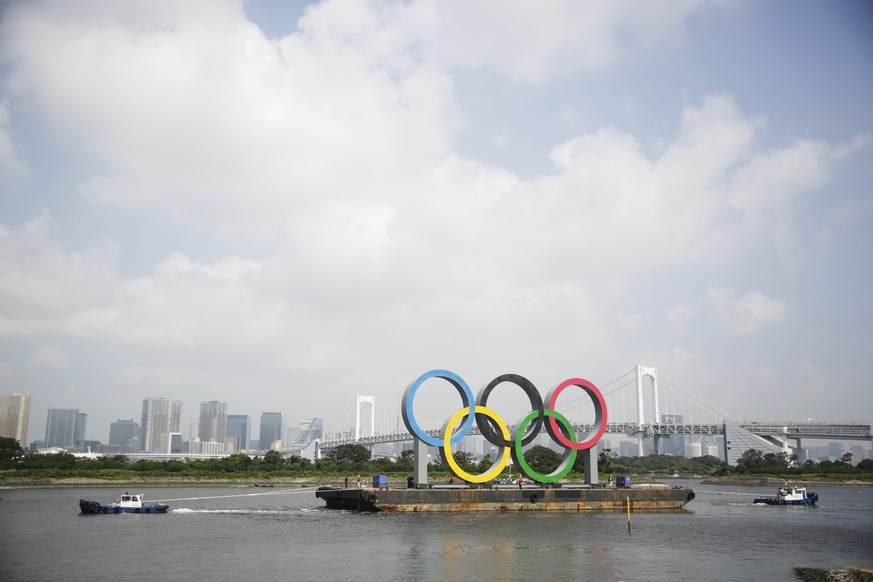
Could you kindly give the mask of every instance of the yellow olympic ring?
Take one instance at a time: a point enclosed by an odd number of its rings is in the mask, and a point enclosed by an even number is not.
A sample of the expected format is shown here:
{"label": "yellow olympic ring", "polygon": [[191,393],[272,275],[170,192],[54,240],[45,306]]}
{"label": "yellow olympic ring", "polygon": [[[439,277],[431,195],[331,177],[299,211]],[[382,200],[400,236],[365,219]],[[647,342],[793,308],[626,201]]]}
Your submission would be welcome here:
{"label": "yellow olympic ring", "polygon": [[[469,414],[469,408],[462,408],[447,422],[442,431],[443,446],[440,451],[445,461],[450,467],[455,476],[472,483],[483,483],[498,477],[508,463],[510,455],[510,447],[502,447],[501,455],[486,472],[476,475],[464,471],[456,462],[451,451],[451,439],[456,425],[461,419]],[[493,420],[501,431],[504,440],[509,441],[510,437],[508,428],[502,418],[493,410],[484,406],[476,405],[475,414],[482,414]]]}

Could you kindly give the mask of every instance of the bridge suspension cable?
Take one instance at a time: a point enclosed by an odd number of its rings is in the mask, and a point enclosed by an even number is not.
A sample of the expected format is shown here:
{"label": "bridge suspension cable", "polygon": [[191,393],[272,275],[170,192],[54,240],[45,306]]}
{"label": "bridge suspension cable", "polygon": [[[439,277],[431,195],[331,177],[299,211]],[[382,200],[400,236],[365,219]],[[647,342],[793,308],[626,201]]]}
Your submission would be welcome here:
{"label": "bridge suspension cable", "polygon": [[702,408],[717,418],[730,420],[731,422],[738,423],[737,419],[722,411],[702,398],[694,394],[680,385],[679,383],[673,380],[662,373],[660,377],[670,383],[667,387],[683,398],[691,404]]}

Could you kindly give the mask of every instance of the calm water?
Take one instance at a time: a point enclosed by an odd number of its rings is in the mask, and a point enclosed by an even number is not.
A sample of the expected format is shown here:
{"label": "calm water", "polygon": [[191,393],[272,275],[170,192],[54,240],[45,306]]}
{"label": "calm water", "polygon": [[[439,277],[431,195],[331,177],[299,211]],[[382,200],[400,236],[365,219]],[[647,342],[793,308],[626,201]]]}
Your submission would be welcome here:
{"label": "calm water", "polygon": [[819,508],[754,506],[751,501],[755,495],[773,494],[772,488],[705,486],[695,482],[680,482],[694,487],[698,497],[680,514],[632,514],[632,532],[628,535],[626,514],[473,513],[469,514],[366,514],[326,510],[310,489],[214,488],[145,488],[147,500],[167,500],[172,509],[165,515],[132,515],[82,516],[77,512],[80,497],[109,502],[120,492],[109,488],[0,490],[0,580],[323,580],[388,581],[521,580],[661,581],[670,580],[794,580],[793,566],[873,567],[873,488],[814,487],[821,497]]}

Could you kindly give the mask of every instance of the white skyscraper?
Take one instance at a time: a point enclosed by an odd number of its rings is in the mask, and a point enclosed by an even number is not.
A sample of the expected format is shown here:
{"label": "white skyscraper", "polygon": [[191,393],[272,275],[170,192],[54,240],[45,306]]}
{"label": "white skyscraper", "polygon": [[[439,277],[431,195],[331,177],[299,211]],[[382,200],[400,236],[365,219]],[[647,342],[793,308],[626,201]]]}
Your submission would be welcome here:
{"label": "white skyscraper", "polygon": [[86,414],[79,413],[78,409],[49,409],[47,418],[45,444],[46,448],[54,448],[73,449],[77,440],[83,440],[85,435]]}
{"label": "white skyscraper", "polygon": [[202,442],[217,442],[224,446],[226,438],[227,428],[227,402],[208,401],[200,403],[199,437]]}
{"label": "white skyscraper", "polygon": [[27,440],[30,408],[31,402],[31,395],[16,393],[9,395],[0,395],[0,437],[7,437],[16,439],[23,448],[28,446]]}
{"label": "white skyscraper", "polygon": [[180,427],[182,402],[166,398],[156,398],[148,397],[143,400],[141,427],[141,447],[144,452],[153,452],[162,451],[168,435],[172,433],[180,433]]}

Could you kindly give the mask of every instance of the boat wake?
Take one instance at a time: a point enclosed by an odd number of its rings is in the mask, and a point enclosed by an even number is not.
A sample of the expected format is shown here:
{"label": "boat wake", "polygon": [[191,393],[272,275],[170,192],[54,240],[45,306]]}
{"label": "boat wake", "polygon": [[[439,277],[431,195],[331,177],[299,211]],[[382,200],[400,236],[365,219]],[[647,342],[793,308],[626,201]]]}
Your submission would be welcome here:
{"label": "boat wake", "polygon": [[172,509],[169,513],[178,514],[214,514],[219,515],[223,514],[230,515],[286,515],[304,512],[309,510],[308,508],[278,509],[205,509],[180,508]]}
{"label": "boat wake", "polygon": [[169,502],[186,501],[213,499],[220,499],[242,497],[253,497],[269,495],[277,495],[301,493],[306,493],[315,490],[315,487],[300,487],[291,489],[278,489],[274,491],[251,493],[246,493],[226,495],[220,495],[191,497],[172,499],[154,500],[163,503]]}

